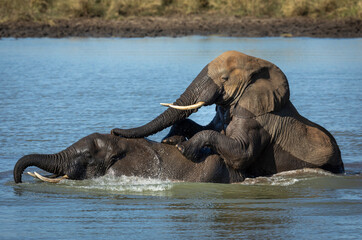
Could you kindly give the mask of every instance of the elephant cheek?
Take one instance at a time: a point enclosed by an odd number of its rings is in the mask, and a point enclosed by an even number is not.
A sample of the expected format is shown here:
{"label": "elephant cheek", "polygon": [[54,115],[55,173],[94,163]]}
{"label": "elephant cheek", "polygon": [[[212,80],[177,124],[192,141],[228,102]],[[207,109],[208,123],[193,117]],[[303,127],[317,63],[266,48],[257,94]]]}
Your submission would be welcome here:
{"label": "elephant cheek", "polygon": [[240,79],[236,79],[231,82],[226,83],[224,86],[224,98],[226,101],[232,99],[236,99],[240,97],[242,97],[241,96],[245,90],[246,86],[246,83]]}
{"label": "elephant cheek", "polygon": [[68,172],[66,173],[69,178],[69,179],[76,180],[82,180],[88,178],[87,175],[87,171],[85,167],[81,166],[73,166],[70,170],[66,171]]}
{"label": "elephant cheek", "polygon": [[202,89],[200,94],[198,98],[198,100],[207,103],[204,105],[211,105],[220,101],[220,98],[223,98],[224,93],[223,92],[223,88],[219,86],[211,79],[210,78],[206,86],[202,86],[201,89]]}

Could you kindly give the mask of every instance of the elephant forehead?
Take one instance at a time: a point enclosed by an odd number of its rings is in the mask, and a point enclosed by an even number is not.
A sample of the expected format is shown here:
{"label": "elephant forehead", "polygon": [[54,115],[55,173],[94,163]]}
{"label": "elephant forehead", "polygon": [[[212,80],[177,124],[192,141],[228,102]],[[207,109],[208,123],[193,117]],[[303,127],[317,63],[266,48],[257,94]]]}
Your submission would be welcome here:
{"label": "elephant forehead", "polygon": [[236,51],[227,51],[229,52],[225,52],[216,58],[211,62],[209,63],[208,70],[208,75],[211,77],[216,77],[221,74],[226,74],[237,68],[241,68],[247,64],[245,63],[249,61],[250,56],[244,54]]}
{"label": "elephant forehead", "polygon": [[94,141],[96,145],[96,147],[101,148],[102,148],[106,147],[106,143],[104,139],[97,138],[97,139],[94,140]]}

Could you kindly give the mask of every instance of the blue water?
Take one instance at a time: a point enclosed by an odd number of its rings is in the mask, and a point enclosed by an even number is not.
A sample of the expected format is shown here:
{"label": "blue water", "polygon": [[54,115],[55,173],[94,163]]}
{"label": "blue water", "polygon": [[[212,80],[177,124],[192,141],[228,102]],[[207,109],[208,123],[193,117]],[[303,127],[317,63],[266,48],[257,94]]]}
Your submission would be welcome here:
{"label": "blue water", "polygon": [[[362,179],[360,173],[362,169],[362,66],[362,39],[258,38],[185,37],[180,38],[108,39],[0,39],[0,217],[0,239],[126,239],[196,239],[218,239],[223,238],[244,239],[359,239],[362,234]],[[64,181],[58,184],[43,183],[24,176],[25,183],[16,185],[12,181],[12,167],[21,156],[31,153],[52,153],[60,151],[84,136],[94,132],[108,133],[114,127],[128,128],[141,125],[152,119],[164,110],[159,102],[171,102],[178,97],[204,66],[218,55],[227,50],[236,50],[271,61],[280,67],[288,78],[291,91],[291,100],[302,115],[323,126],[334,135],[340,147],[347,174],[343,176],[336,176],[321,172],[300,172],[266,178],[248,179],[244,184],[228,185],[219,184],[177,183],[155,179],[149,179],[106,176],[101,178],[83,181]],[[192,116],[193,120],[206,125],[213,117],[215,107],[205,107]],[[163,131],[152,136],[153,140],[159,141],[167,132]]]}

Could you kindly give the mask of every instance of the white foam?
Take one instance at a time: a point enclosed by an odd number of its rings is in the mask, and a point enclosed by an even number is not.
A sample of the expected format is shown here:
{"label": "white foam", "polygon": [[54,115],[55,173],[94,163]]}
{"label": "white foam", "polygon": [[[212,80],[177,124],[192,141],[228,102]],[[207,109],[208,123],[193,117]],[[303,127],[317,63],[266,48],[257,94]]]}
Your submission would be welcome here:
{"label": "white foam", "polygon": [[270,185],[283,186],[287,186],[292,185],[300,181],[300,180],[296,178],[292,178],[278,177],[272,176],[270,177],[263,177],[251,178],[247,178],[240,184],[247,185]]}
{"label": "white foam", "polygon": [[[82,189],[106,191],[128,193],[153,193],[169,191],[176,183],[175,181],[167,180],[163,180],[155,178],[146,178],[134,176],[115,176],[112,172],[104,176],[97,178],[80,181],[64,180],[61,182],[69,186]],[[301,181],[315,177],[332,176],[334,175],[332,173],[319,169],[304,168],[306,169],[303,169],[281,172],[268,177],[247,178],[240,184],[245,185],[259,185],[282,186],[287,186],[295,184]]]}
{"label": "white foam", "polygon": [[303,175],[307,175],[311,174],[315,176],[317,175],[322,176],[333,176],[334,174],[330,172],[326,171],[322,169],[314,168],[305,168],[301,169],[295,170],[281,172],[273,175],[274,176],[294,176]]}
{"label": "white foam", "polygon": [[287,171],[275,174],[269,177],[265,177],[247,178],[240,184],[247,185],[266,185],[287,186],[292,185],[303,180],[307,179],[311,177],[326,176],[333,176],[333,174],[321,169],[306,168],[302,169],[294,170],[291,171]]}
{"label": "white foam", "polygon": [[111,174],[106,175],[98,178],[88,180],[80,181],[68,181],[67,179],[67,184],[80,189],[97,190],[116,192],[131,192],[135,193],[152,192],[157,192],[169,190],[172,186],[172,182],[167,180],[163,180],[150,178],[145,178],[133,176],[120,176],[118,177]]}

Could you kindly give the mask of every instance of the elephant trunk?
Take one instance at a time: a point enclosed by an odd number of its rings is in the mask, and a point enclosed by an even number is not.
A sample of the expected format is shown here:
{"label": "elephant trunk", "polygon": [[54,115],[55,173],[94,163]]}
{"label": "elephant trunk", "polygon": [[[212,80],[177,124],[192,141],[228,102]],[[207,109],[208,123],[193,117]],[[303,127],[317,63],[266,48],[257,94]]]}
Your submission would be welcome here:
{"label": "elephant trunk", "polygon": [[63,170],[60,162],[62,153],[63,152],[56,154],[36,154],[26,155],[19,159],[15,165],[13,175],[14,173],[14,179],[15,183],[21,183],[22,175],[22,174],[27,167],[31,166],[35,166],[40,168],[48,172],[56,174],[62,174]]}
{"label": "elephant trunk", "polygon": [[[169,108],[157,117],[150,122],[140,127],[130,129],[120,130],[121,132],[117,134],[127,138],[139,138],[146,137],[150,135],[154,134],[172,125],[178,121],[186,118],[194,112],[195,110],[184,111],[171,108]],[[175,103],[175,104],[179,105],[181,102],[179,98]]]}
{"label": "elephant trunk", "polygon": [[[140,127],[129,129],[118,129],[114,133],[123,137],[130,138],[137,138],[146,137],[153,134],[158,132],[176,123],[177,122],[186,118],[193,113],[197,111],[197,109],[182,110],[171,108],[169,108],[161,114],[150,122]],[[195,104],[199,101],[203,101],[207,104],[209,101],[208,97],[205,97],[205,89],[207,89],[210,84],[209,83],[210,79],[207,75],[208,67],[207,65],[199,74],[195,79],[188,87],[185,91],[173,104],[179,106],[185,106]]]}

